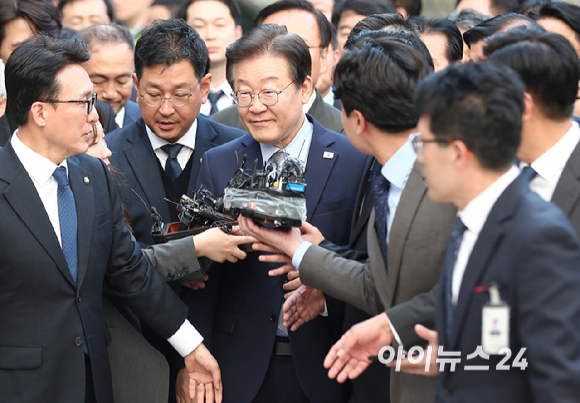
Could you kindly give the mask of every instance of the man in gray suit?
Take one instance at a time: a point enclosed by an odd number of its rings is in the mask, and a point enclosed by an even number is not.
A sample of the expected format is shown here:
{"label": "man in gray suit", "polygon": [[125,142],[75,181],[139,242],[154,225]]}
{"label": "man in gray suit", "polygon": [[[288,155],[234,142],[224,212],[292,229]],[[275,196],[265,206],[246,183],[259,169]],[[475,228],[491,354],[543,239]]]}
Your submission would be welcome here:
{"label": "man in gray suit", "polygon": [[[315,88],[321,73],[326,70],[327,53],[331,38],[331,26],[327,19],[320,11],[316,11],[311,3],[306,0],[281,0],[266,7],[259,13],[254,22],[254,26],[269,24],[285,25],[290,33],[295,33],[302,37],[309,47],[312,60],[312,69],[311,76],[314,89],[308,102],[303,107],[304,112],[312,116],[323,126],[330,130],[340,133],[343,129],[341,122],[340,113],[337,109],[325,102],[319,92]],[[223,110],[211,116],[211,119],[228,126],[246,130],[240,121],[236,105]],[[319,30],[312,30],[315,25]]]}
{"label": "man in gray suit", "polygon": [[[521,143],[517,155],[530,182],[530,188],[546,200],[551,201],[564,211],[576,232],[580,237],[580,211],[578,207],[580,200],[580,130],[572,115],[580,73],[580,66],[574,49],[564,37],[533,27],[527,27],[495,36],[490,39],[484,52],[490,62],[509,66],[519,74],[526,87]],[[377,354],[382,347],[389,344],[396,336],[407,346],[412,346],[419,341],[413,330],[415,324],[432,325],[435,308],[437,289],[436,285],[429,293],[421,294],[404,304],[396,306],[377,316],[352,328],[332,349],[326,364],[332,365],[331,374],[352,378],[357,376],[369,365],[368,356]],[[340,350],[339,359],[335,354]]]}
{"label": "man in gray suit", "polygon": [[[391,37],[375,38],[363,37],[354,47],[346,52],[335,70],[335,94],[342,102],[343,111],[342,116],[346,134],[351,142],[362,152],[373,155],[383,167],[374,180],[375,209],[371,214],[367,234],[369,259],[365,264],[345,259],[332,252],[314,245],[320,243],[322,237],[314,227],[305,226],[306,238],[314,242],[303,241],[298,230],[290,232],[271,231],[257,227],[247,220],[241,219],[240,224],[246,232],[292,257],[292,262],[299,272],[302,283],[323,291],[329,295],[347,302],[371,314],[376,314],[430,290],[437,281],[439,268],[456,211],[451,205],[434,203],[427,197],[421,166],[414,162],[416,158],[409,137],[416,132],[417,117],[412,108],[412,94],[417,83],[432,70],[421,53],[401,40]],[[432,402],[434,397],[436,380],[391,372],[391,402]],[[285,307],[287,323],[292,323],[291,295]],[[325,303],[319,298],[315,310],[313,317],[322,311]],[[305,295],[303,287],[296,295]]]}

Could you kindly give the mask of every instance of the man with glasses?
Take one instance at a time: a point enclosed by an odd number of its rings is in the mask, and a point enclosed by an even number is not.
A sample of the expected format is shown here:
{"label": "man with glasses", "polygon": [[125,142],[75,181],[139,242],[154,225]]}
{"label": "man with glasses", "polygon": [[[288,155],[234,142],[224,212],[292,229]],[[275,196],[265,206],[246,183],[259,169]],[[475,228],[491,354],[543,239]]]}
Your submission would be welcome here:
{"label": "man with glasses", "polygon": [[[271,160],[277,164],[288,155],[301,160],[305,166],[307,220],[317,226],[328,239],[342,245],[348,242],[355,195],[368,159],[351,146],[345,137],[327,129],[302,110],[310,97],[313,84],[310,75],[311,56],[307,45],[301,37],[278,25],[261,25],[247,33],[227,49],[227,78],[232,88],[240,117],[250,134],[210,151],[204,155],[198,183],[217,195],[221,194],[237,168],[236,152],[240,159],[246,154],[250,166],[256,159],[258,168],[263,169]],[[218,357],[224,376],[226,400],[239,403],[304,402],[337,402],[341,400],[341,386],[327,377],[321,362],[341,326],[341,315],[329,304],[329,317],[318,317],[295,333],[283,326],[281,310],[285,292],[293,287],[280,277],[269,275],[268,270],[276,269],[280,264],[261,262],[269,256],[261,253],[249,253],[246,259],[235,264],[227,263],[214,266],[204,289],[196,291],[183,289],[182,298],[190,308],[190,317],[200,329],[207,330],[212,350]]]}
{"label": "man with glasses", "polygon": [[2,278],[0,320],[3,326],[0,344],[0,401],[57,402],[113,402],[113,394],[107,349],[110,339],[103,316],[103,286],[106,281],[114,294],[179,351],[196,381],[207,383],[210,400],[215,390],[217,400],[221,400],[221,382],[217,363],[201,343],[202,338],[186,319],[187,309],[144,257],[128,232],[116,187],[104,162],[86,155],[94,124],[98,118],[94,106],[96,98],[91,81],[81,65],[91,57],[86,48],[76,39],[63,40],[40,34],[25,41],[13,52],[6,66],[8,107],[19,128],[0,152],[0,213],[2,220],[0,231],[0,273]]}
{"label": "man with glasses", "polygon": [[[298,34],[306,43],[310,51],[312,64],[311,69],[311,77],[313,85],[312,91],[308,94],[308,100],[303,106],[303,111],[311,116],[327,129],[341,133],[343,128],[340,119],[340,112],[325,102],[316,87],[320,76],[326,69],[327,54],[331,38],[331,26],[327,19],[320,11],[316,11],[311,3],[306,0],[280,0],[262,9],[254,21],[254,26],[269,24],[285,25],[290,33]],[[245,124],[238,114],[239,109],[234,106],[212,115],[213,120],[233,127],[244,128]]]}

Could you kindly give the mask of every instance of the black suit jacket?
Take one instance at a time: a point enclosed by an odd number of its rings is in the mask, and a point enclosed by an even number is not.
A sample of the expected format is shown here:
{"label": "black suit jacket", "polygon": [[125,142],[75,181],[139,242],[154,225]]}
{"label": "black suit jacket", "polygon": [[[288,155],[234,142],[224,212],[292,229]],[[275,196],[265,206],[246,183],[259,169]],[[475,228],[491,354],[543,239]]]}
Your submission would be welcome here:
{"label": "black suit jacket", "polygon": [[[222,371],[225,402],[248,403],[254,398],[265,376],[274,346],[278,317],[283,300],[282,280],[278,277],[269,277],[267,271],[279,265],[258,262],[259,253],[249,253],[246,259],[237,263],[214,264],[205,288],[197,291],[183,290],[182,298],[190,308],[190,320],[204,335],[206,343],[215,355]],[[356,191],[368,158],[353,148],[344,136],[329,131],[307,115],[314,125],[314,130],[306,167],[306,184],[307,221],[316,226],[329,239],[339,244],[347,244]],[[331,318],[319,317],[289,334],[294,367],[303,390],[312,403],[340,402],[341,386],[328,378],[322,364],[326,354],[339,335],[341,323],[333,323]],[[241,138],[207,152],[204,157],[198,183],[219,196],[237,168],[235,151],[240,157],[247,154],[250,165],[257,158],[259,168],[263,163],[259,144],[248,134]]]}
{"label": "black suit jacket", "polygon": [[[527,180],[520,175],[501,195],[491,210],[469,257],[461,285],[453,320],[453,329],[449,341],[444,335],[444,285],[439,286],[436,320],[439,343],[447,351],[461,351],[461,361],[454,373],[450,372],[448,364],[440,377],[439,402],[468,402],[482,403],[503,401],[516,403],[541,402],[577,402],[580,395],[580,300],[577,295],[580,288],[580,247],[577,236],[564,214],[552,204],[545,201],[529,189]],[[488,286],[493,283],[499,284],[502,299],[511,307],[509,343],[513,359],[522,347],[527,349],[524,356],[529,366],[523,371],[508,364],[510,370],[496,370],[504,355],[490,355],[489,361],[477,356],[467,361],[466,356],[474,352],[482,342],[482,307],[490,300],[488,292],[476,292],[476,286]],[[465,371],[464,365],[490,365],[490,371]]]}
{"label": "black suit jacket", "polygon": [[[332,106],[324,102],[318,90],[316,90],[316,97],[310,109],[307,113],[313,117],[316,121],[329,130],[340,133],[343,131],[341,119],[341,112]],[[235,104],[212,115],[211,119],[215,121],[231,127],[234,127],[246,131],[240,120],[237,106]]]}
{"label": "black suit jacket", "polygon": [[111,378],[106,346],[108,337],[102,310],[103,283],[105,279],[129,307],[165,338],[172,336],[184,321],[187,309],[145,259],[126,228],[120,202],[114,183],[104,163],[85,154],[67,159],[70,185],[74,195],[78,219],[78,280],[75,286],[57,238],[42,202],[31,179],[9,143],[0,152],[0,217],[0,314],[0,402],[83,402],[85,393],[85,377],[83,343],[83,331],[88,342],[97,402],[112,403]]}
{"label": "black suit jacket", "polygon": [[[144,121],[140,118],[134,123],[118,130],[106,136],[107,145],[113,153],[110,159],[113,167],[122,174],[122,179],[118,189],[123,202],[130,215],[133,233],[137,241],[150,245],[153,241],[150,233],[152,225],[151,215],[149,211],[153,205],[161,215],[164,222],[170,222],[170,209],[175,207],[164,200],[166,196],[156,157],[146,132]],[[207,150],[230,141],[244,134],[242,131],[227,127],[198,115],[196,141],[190,177],[190,182],[187,192],[189,196],[197,189],[195,185],[200,168],[202,156]],[[132,189],[144,200],[142,202]]]}
{"label": "black suit jacket", "polygon": [[5,114],[4,116],[0,117],[0,147],[2,147],[7,143],[11,136],[13,132],[11,130],[9,124],[8,119]]}
{"label": "black suit jacket", "polygon": [[125,127],[135,122],[140,118],[141,118],[141,113],[139,107],[137,103],[130,100],[125,104],[125,113],[123,123],[123,127]]}

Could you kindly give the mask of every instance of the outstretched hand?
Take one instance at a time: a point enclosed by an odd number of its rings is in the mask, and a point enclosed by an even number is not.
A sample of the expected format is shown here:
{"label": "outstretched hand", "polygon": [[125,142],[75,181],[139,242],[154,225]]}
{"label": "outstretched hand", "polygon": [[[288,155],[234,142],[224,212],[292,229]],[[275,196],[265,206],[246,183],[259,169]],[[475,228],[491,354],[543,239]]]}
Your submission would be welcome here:
{"label": "outstretched hand", "polygon": [[191,399],[195,398],[197,403],[204,403],[204,397],[206,403],[213,402],[221,403],[223,396],[221,381],[221,373],[217,361],[202,343],[197,348],[184,358],[185,364],[189,377],[189,394]]}
{"label": "outstretched hand", "polygon": [[[439,374],[439,369],[436,361],[438,357],[438,335],[436,331],[428,329],[424,326],[417,324],[415,327],[415,331],[419,337],[429,342],[428,346],[426,350],[431,352],[429,354],[424,351],[421,360],[414,359],[412,364],[407,357],[401,360],[400,365],[400,370],[406,373],[427,376],[435,376]],[[387,364],[388,367],[396,367],[396,359]]]}
{"label": "outstretched hand", "polygon": [[291,331],[296,331],[300,326],[317,317],[324,311],[325,301],[323,292],[314,288],[308,286],[302,285],[288,297],[287,301],[283,304],[284,316],[284,326],[290,328]]}

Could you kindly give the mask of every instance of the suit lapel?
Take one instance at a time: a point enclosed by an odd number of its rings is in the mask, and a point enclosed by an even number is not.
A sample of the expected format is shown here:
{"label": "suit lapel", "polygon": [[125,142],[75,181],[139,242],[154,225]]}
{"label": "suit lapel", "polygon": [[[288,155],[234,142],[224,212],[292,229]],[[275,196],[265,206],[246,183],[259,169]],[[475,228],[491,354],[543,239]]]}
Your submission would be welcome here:
{"label": "suit lapel", "polygon": [[563,211],[569,218],[580,201],[580,143],[578,143],[566,164],[552,196],[551,201],[563,210]]}
{"label": "suit lapel", "polygon": [[[134,175],[144,194],[140,194],[149,204],[148,208],[155,206],[163,218],[165,222],[169,222],[171,218],[168,203],[163,201],[166,195],[157,163],[157,158],[148,139],[144,123],[141,118],[137,123],[138,131],[133,132],[128,135],[127,140],[130,144],[125,151],[128,161],[131,166]],[[134,190],[139,192],[139,188]]]}
{"label": "suit lapel", "polygon": [[461,284],[453,322],[453,328],[449,348],[453,349],[460,335],[467,312],[474,296],[473,287],[480,285],[490,285],[480,283],[504,235],[504,225],[512,217],[520,202],[523,194],[529,186],[522,177],[518,177],[506,189],[496,202],[491,211],[480,233],[469,258],[467,264]]}
{"label": "suit lapel", "polygon": [[[376,269],[371,272],[375,283],[375,286],[381,296],[382,303],[387,310],[390,306],[387,304],[393,299],[394,287],[390,287],[389,281],[391,277],[385,269],[385,264],[383,255],[381,250],[376,227],[375,209],[371,209],[369,220],[369,227],[367,241],[367,247],[370,260],[376,260]],[[386,292],[381,292],[380,290],[386,290]],[[388,253],[390,254],[390,245]]]}
{"label": "suit lapel", "polygon": [[369,220],[369,216],[374,206],[373,193],[369,188],[368,192],[368,196],[366,197],[368,187],[374,185],[369,182],[372,172],[380,171],[380,164],[373,158],[370,162],[370,167],[366,170],[364,175],[361,180],[361,184],[357,193],[353,218],[351,225],[351,231],[349,244],[352,244],[366,227]]}
{"label": "suit lapel", "polygon": [[59,269],[74,288],[74,283],[57,237],[41,200],[31,179],[14,152],[10,142],[6,146],[2,151],[2,158],[0,160],[0,175],[9,185],[5,190],[4,195],[7,201],[22,221],[46,251]]}
{"label": "suit lapel", "polygon": [[[72,157],[67,160],[69,171],[69,182],[74,195],[77,214],[77,238],[78,268],[77,289],[80,289],[88,267],[93,228],[94,216],[94,199],[93,188],[90,180],[90,176],[80,167],[78,158]],[[83,181],[85,177],[89,179],[88,184]]]}
{"label": "suit lapel", "polygon": [[[336,160],[340,157],[336,152],[328,147],[335,141],[319,123],[313,121],[313,132],[312,139],[308,156],[305,178],[307,185],[306,197],[307,213],[307,221],[310,221],[315,212]],[[329,151],[333,157],[331,158],[323,158],[324,152]]]}
{"label": "suit lapel", "polygon": [[193,192],[197,190],[195,187],[199,173],[203,154],[216,145],[213,142],[217,136],[215,129],[209,124],[207,118],[197,117],[197,131],[194,152],[191,158],[193,158],[187,195],[191,196]]}
{"label": "suit lapel", "polygon": [[423,199],[426,195],[426,187],[423,180],[420,164],[415,163],[401,196],[393,221],[389,235],[388,258],[388,286],[390,303],[393,303],[395,291],[401,265],[401,259],[407,237],[418,208]]}

